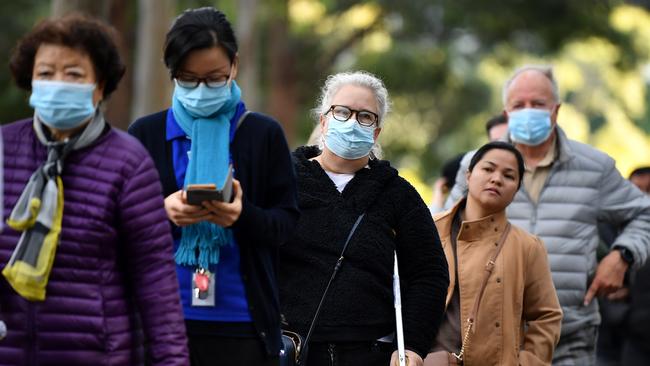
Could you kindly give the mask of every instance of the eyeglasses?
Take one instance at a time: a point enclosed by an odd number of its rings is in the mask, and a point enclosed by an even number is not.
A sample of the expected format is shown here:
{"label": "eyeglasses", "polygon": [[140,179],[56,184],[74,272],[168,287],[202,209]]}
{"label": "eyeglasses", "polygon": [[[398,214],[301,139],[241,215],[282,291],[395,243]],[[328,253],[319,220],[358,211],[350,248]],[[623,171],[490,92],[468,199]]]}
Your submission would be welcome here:
{"label": "eyeglasses", "polygon": [[192,89],[197,88],[199,84],[203,82],[208,88],[218,88],[222,87],[226,85],[230,79],[230,75],[222,75],[220,76],[210,76],[203,78],[199,78],[187,76],[179,76],[175,78],[178,85],[184,88]]}
{"label": "eyeglasses", "polygon": [[375,125],[378,123],[379,117],[376,113],[365,110],[356,110],[340,105],[332,105],[329,109],[325,114],[332,112],[332,116],[337,120],[343,122],[348,121],[352,116],[356,114],[356,119],[359,124],[363,126],[370,127]]}

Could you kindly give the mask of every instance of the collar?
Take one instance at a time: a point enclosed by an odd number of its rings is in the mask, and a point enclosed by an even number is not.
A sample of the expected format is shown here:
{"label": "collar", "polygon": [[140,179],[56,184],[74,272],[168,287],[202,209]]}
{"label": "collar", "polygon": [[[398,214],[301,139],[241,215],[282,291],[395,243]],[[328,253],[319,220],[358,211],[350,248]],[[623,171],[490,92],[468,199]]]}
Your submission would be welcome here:
{"label": "collar", "polygon": [[557,160],[561,162],[565,162],[571,160],[575,156],[569,144],[569,140],[564,131],[560,127],[556,125],[556,144],[558,145],[557,150]]}
{"label": "collar", "polygon": [[390,188],[388,187],[394,179],[398,178],[397,170],[391,167],[388,161],[373,159],[369,159],[368,168],[361,169],[355,173],[353,178],[343,192],[338,192],[331,180],[318,162],[310,159],[321,154],[320,149],[316,146],[304,146],[295,150],[293,154],[294,163],[297,179],[301,182],[298,194],[301,208],[321,207],[334,204],[345,204],[359,214],[363,212]]}
{"label": "collar", "polygon": [[[555,142],[554,141],[555,146],[553,149],[555,152],[555,159],[563,163],[567,161],[572,159],[574,155],[572,150],[569,144],[569,140],[566,134],[560,126],[556,124],[555,129],[556,133]],[[512,140],[510,139],[509,134],[505,134],[507,135],[499,141],[504,141],[513,144]]]}
{"label": "collar", "polygon": [[[496,236],[500,236],[503,232],[508,221],[506,215],[505,210],[494,214],[474,221],[462,221],[457,240],[467,242],[484,240],[489,237]],[[435,221],[442,238],[446,238],[448,240],[451,234],[451,227],[454,217],[459,209],[465,205],[465,196],[455,204],[451,209],[436,217]]]}
{"label": "collar", "polygon": [[180,138],[185,138],[186,136],[185,132],[182,129],[175,119],[171,108],[169,108],[167,112],[166,125],[166,141],[169,141]]}
{"label": "collar", "polygon": [[527,167],[524,169],[529,172],[533,171],[538,168],[542,168],[549,167],[556,160],[558,155],[557,148],[558,133],[556,133],[549,149],[541,161],[537,165],[536,169],[531,169]]}

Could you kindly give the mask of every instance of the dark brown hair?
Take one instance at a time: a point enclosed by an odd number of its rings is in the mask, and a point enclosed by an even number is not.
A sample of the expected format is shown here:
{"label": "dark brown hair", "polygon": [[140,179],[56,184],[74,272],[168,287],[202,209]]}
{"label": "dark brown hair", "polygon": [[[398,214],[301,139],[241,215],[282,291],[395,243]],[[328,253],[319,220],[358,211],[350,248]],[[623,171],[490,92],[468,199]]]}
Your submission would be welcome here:
{"label": "dark brown hair", "polygon": [[31,90],[31,86],[35,55],[42,44],[51,44],[65,46],[79,51],[89,56],[93,65],[98,85],[104,85],[103,96],[107,97],[115,90],[125,71],[125,67],[120,57],[116,43],[116,32],[114,28],[98,20],[79,14],[72,14],[60,18],[43,20],[21,39],[14,49],[10,61],[10,67],[12,75],[17,85],[24,90]]}
{"label": "dark brown hair", "polygon": [[238,49],[237,41],[231,25],[224,13],[212,7],[205,7],[196,9],[188,9],[178,16],[166,36],[164,51],[164,61],[169,71],[172,78],[175,78],[187,55],[194,50],[210,48],[217,46],[222,47],[228,56],[231,64],[234,62]]}
{"label": "dark brown hair", "polygon": [[496,126],[503,124],[507,124],[508,122],[507,118],[506,117],[503,113],[496,115],[491,118],[487,121],[485,127],[488,138],[490,134],[490,130]]}

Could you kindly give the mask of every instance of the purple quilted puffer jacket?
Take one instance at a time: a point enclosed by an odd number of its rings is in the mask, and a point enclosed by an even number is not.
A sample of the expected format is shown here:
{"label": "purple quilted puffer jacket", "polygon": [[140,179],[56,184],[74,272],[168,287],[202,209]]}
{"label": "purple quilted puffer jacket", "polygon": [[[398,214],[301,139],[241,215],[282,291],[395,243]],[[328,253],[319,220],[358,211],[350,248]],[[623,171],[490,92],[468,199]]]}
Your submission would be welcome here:
{"label": "purple quilted puffer jacket", "polygon": [[[45,302],[29,302],[17,295],[0,275],[0,318],[8,325],[7,337],[0,341],[0,365],[139,365],[145,363],[155,365],[188,365],[188,351],[172,251],[172,240],[168,221],[164,210],[159,179],[153,164],[145,149],[133,137],[111,128],[92,146],[71,153],[66,160],[63,174],[64,196],[63,227],[47,289]],[[4,143],[4,219],[8,217],[30,176],[46,158],[46,148],[36,139],[30,119],[1,127]],[[0,270],[6,265],[18,241],[19,234],[5,226],[0,236]]]}

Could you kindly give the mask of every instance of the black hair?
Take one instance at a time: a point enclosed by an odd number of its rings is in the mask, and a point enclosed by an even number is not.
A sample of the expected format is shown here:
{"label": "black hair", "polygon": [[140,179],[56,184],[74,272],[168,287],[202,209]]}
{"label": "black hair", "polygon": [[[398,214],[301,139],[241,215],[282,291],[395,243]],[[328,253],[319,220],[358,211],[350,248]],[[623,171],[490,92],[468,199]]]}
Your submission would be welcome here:
{"label": "black hair", "polygon": [[31,90],[32,77],[36,53],[42,44],[51,44],[63,46],[80,51],[89,56],[95,72],[97,85],[103,85],[103,98],[107,97],[115,90],[125,71],[125,67],[120,56],[117,45],[117,33],[114,28],[99,20],[80,14],[72,14],[56,19],[47,19],[40,22],[20,40],[12,54],[9,66],[17,86],[25,90]]}
{"label": "black hair", "polygon": [[441,169],[441,176],[446,179],[445,185],[448,190],[452,190],[451,189],[455,183],[456,178],[458,171],[460,168],[460,164],[463,157],[464,153],[456,156],[446,161],[443,165]]}
{"label": "black hair", "polygon": [[629,176],[629,178],[630,178],[636,175],[643,175],[650,174],[650,166],[643,166],[645,167],[640,167],[635,169]]}
{"label": "black hair", "polygon": [[519,174],[519,182],[518,187],[520,187],[522,182],[525,170],[524,160],[522,154],[511,144],[507,142],[499,141],[494,141],[486,144],[480,147],[473,156],[470,162],[468,170],[471,172],[476,165],[483,157],[488,151],[495,149],[499,149],[508,151],[515,155],[517,162]]}
{"label": "black hair", "polygon": [[494,127],[503,124],[507,124],[507,117],[502,113],[497,115],[496,115],[491,118],[487,121],[485,126],[487,135],[489,136],[490,130]]}
{"label": "black hair", "polygon": [[229,58],[232,64],[238,51],[238,47],[234,32],[230,23],[222,12],[212,7],[203,7],[195,9],[188,9],[176,18],[166,36],[164,51],[164,61],[166,66],[170,72],[171,78],[175,77],[187,55],[193,50],[209,48],[217,46],[222,47],[225,51]]}

